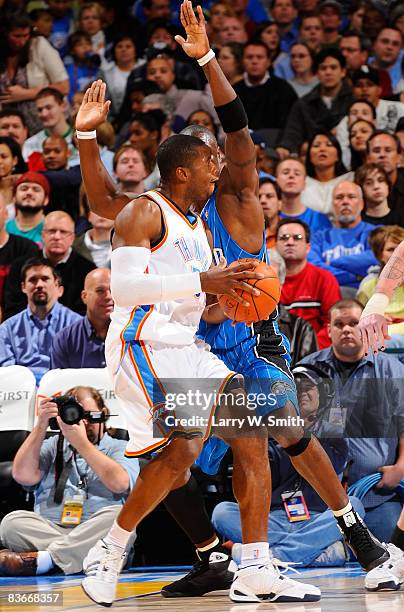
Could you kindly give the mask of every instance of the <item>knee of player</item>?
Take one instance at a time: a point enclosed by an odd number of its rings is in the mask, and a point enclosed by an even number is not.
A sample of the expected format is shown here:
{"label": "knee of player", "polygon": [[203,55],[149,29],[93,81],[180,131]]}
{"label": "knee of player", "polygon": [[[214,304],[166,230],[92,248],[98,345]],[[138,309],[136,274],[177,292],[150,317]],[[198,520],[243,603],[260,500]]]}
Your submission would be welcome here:
{"label": "knee of player", "polygon": [[199,438],[186,439],[182,438],[174,441],[170,444],[170,451],[165,458],[166,469],[169,469],[178,479],[183,474],[185,480],[188,469],[194,462],[202,450],[203,444],[202,438],[198,437]]}

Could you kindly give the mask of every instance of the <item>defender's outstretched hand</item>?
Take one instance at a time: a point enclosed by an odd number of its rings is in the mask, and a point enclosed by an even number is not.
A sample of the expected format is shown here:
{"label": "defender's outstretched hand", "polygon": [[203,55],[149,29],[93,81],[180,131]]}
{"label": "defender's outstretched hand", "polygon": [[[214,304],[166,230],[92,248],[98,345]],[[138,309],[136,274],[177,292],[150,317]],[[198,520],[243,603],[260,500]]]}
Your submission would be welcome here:
{"label": "defender's outstretched hand", "polygon": [[77,115],[76,120],[76,129],[80,131],[89,131],[95,129],[106,120],[111,102],[109,101],[105,101],[106,85],[103,81],[99,80],[93,82],[91,86],[86,91],[84,98]]}
{"label": "defender's outstretched hand", "polygon": [[185,53],[190,57],[199,59],[205,55],[210,49],[210,45],[206,31],[205,21],[201,6],[197,5],[197,14],[196,16],[190,0],[184,0],[180,8],[180,15],[181,23],[185,30],[187,37],[186,41],[182,36],[176,35],[175,38],[176,42],[181,45]]}
{"label": "defender's outstretched hand", "polygon": [[383,315],[375,313],[376,314],[370,314],[361,318],[358,325],[366,355],[371,351],[377,355],[379,348],[384,351],[385,345],[385,341],[390,339],[388,332],[388,324],[386,319]]}

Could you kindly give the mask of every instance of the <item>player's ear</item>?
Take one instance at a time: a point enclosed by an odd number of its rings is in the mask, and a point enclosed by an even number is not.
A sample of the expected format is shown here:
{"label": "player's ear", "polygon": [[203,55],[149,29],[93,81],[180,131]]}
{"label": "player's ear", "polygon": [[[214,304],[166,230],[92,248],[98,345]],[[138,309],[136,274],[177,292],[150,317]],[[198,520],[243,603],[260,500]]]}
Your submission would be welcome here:
{"label": "player's ear", "polygon": [[178,166],[176,169],[176,175],[177,179],[181,182],[187,182],[189,179],[190,174],[188,168],[182,166]]}

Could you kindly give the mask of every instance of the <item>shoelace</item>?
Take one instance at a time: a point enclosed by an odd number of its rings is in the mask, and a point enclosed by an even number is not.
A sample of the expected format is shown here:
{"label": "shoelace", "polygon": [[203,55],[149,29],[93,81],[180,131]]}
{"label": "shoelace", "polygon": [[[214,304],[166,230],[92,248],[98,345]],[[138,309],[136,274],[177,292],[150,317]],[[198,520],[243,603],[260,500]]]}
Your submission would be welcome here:
{"label": "shoelace", "polygon": [[102,548],[103,548],[104,553],[101,559],[95,560],[88,565],[86,573],[89,576],[96,576],[106,582],[114,582],[120,566],[120,562],[122,558],[122,553],[111,547],[111,548],[104,544]]}
{"label": "shoelace", "polygon": [[367,552],[373,549],[375,545],[375,543],[371,537],[369,532],[361,523],[357,523],[352,526],[352,530],[349,539],[350,544],[360,551]]}
{"label": "shoelace", "polygon": [[[272,558],[271,561],[272,561],[272,565],[277,569],[280,574],[284,574],[289,570],[294,572],[298,574],[302,573],[300,572],[292,566],[301,564],[301,562],[285,562],[275,558]],[[280,570],[281,567],[283,571]]]}
{"label": "shoelace", "polygon": [[187,580],[192,577],[194,577],[200,573],[204,568],[206,566],[206,562],[199,560],[194,564],[194,565],[188,574],[187,574],[180,580]]}

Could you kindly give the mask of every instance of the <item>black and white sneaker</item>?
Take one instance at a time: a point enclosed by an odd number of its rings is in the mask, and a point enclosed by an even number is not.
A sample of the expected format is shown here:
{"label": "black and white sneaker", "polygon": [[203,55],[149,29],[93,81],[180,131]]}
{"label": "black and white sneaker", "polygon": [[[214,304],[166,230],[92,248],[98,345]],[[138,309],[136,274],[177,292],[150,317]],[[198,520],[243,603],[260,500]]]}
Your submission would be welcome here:
{"label": "black and white sneaker", "polygon": [[229,553],[223,549],[213,551],[207,560],[203,560],[199,559],[188,574],[182,578],[164,587],[161,591],[162,596],[167,598],[186,597],[199,597],[211,592],[229,590],[231,586],[237,566],[233,562]]}
{"label": "black and white sneaker", "polygon": [[379,541],[375,536],[373,536],[365,524],[354,510],[353,510],[337,518],[338,525],[345,538],[345,541],[356,557],[359,563],[365,571],[369,571],[380,565],[389,559],[390,555],[386,548]]}

